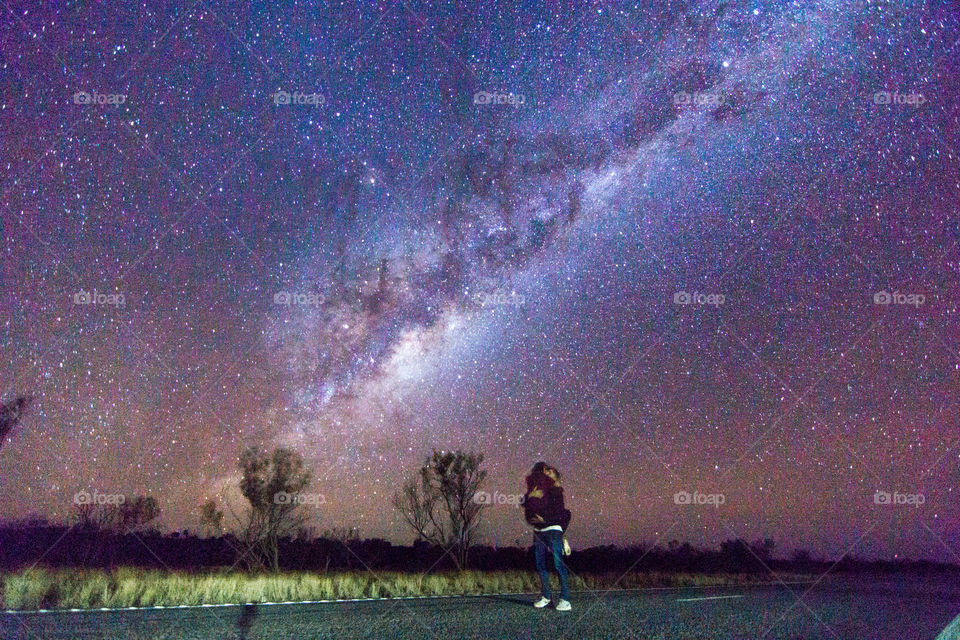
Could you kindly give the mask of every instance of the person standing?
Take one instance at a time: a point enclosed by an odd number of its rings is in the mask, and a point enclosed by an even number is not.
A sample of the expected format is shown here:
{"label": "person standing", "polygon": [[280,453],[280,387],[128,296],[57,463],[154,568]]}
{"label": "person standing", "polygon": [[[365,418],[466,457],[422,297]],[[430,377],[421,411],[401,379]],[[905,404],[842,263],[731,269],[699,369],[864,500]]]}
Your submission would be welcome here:
{"label": "person standing", "polygon": [[568,574],[563,556],[570,553],[564,534],[571,518],[571,513],[565,506],[559,471],[544,462],[537,462],[526,479],[527,490],[524,499],[525,520],[533,527],[536,568],[541,581],[541,598],[533,604],[535,608],[544,608],[552,602],[552,595],[546,563],[546,556],[549,550],[553,557],[554,566],[559,576],[561,592],[560,598],[556,604],[556,611],[571,611]]}

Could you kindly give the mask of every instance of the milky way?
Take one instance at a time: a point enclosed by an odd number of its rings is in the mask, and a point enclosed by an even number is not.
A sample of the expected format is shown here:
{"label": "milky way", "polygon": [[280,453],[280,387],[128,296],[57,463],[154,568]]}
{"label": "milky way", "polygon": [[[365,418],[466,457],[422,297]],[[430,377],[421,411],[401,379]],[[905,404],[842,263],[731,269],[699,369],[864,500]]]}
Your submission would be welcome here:
{"label": "milky way", "polygon": [[[526,468],[544,458],[561,470],[574,519],[570,533],[580,544],[685,541],[714,545],[727,537],[772,537],[785,553],[802,546],[822,555],[913,556],[959,561],[960,365],[960,124],[957,8],[939,2],[619,2],[478,3],[367,2],[318,4],[281,1],[266,6],[226,3],[53,6],[13,2],[0,20],[3,226],[0,400],[32,392],[36,403],[0,452],[0,517],[67,517],[76,490],[156,494],[166,529],[196,528],[203,498],[235,500],[236,458],[243,445],[292,446],[308,460],[324,502],[310,513],[317,527],[358,526],[362,535],[409,541],[388,503],[391,493],[432,448],[484,451],[491,494],[517,494]],[[482,537],[510,544],[527,534],[514,506],[493,504]],[[723,496],[704,504],[683,504],[686,496]]]}

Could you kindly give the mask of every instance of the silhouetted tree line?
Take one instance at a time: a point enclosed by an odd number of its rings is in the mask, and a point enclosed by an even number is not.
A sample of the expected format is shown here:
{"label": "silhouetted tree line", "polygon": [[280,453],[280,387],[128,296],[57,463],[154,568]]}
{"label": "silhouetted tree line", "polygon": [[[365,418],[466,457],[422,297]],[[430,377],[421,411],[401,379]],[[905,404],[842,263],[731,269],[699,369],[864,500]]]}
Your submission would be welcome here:
{"label": "silhouetted tree line", "polygon": [[[61,525],[35,520],[0,527],[0,570],[16,570],[30,566],[40,557],[44,566],[80,568],[107,568],[119,566],[188,570],[243,567],[237,564],[237,549],[243,542],[232,535],[201,537],[189,532],[162,534],[155,530],[121,533],[97,531],[89,527]],[[674,541],[666,546],[598,546],[576,551],[567,561],[575,574],[622,573],[629,567],[635,572],[766,573],[768,568],[778,572],[825,572],[834,564],[834,560],[813,559],[807,551],[797,550],[790,559],[773,558],[773,542],[736,539],[723,542],[718,549],[703,549]],[[277,557],[279,570],[333,571],[374,569],[402,571],[453,570],[457,565],[441,547],[421,540],[411,545],[396,545],[382,539],[366,539],[329,531],[314,538],[286,537],[279,540]],[[960,573],[960,566],[920,560],[868,561],[848,556],[833,568],[833,573]],[[475,545],[471,550],[467,567],[482,570],[528,570],[533,567],[532,548]],[[90,548],[103,549],[102,553],[90,555]]]}

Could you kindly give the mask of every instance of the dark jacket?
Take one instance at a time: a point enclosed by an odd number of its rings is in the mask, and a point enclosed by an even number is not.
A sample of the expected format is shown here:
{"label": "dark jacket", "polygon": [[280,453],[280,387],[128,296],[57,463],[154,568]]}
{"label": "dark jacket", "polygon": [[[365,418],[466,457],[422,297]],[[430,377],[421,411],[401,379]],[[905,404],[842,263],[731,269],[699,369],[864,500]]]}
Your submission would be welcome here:
{"label": "dark jacket", "polygon": [[[565,531],[571,519],[571,512],[564,507],[563,489],[548,476],[544,474],[532,474],[526,477],[527,492],[524,497],[524,512],[527,523],[538,529],[558,525]],[[542,497],[535,497],[530,495],[537,488],[543,493]],[[543,522],[539,522],[534,519],[537,514],[543,518]]]}

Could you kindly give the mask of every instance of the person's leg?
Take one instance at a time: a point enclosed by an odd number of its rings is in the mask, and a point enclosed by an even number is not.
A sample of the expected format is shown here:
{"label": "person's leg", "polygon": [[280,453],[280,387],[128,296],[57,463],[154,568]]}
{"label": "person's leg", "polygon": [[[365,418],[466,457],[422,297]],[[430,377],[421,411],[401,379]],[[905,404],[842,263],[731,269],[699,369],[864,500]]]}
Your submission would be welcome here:
{"label": "person's leg", "polygon": [[559,531],[550,531],[550,544],[556,569],[559,576],[561,591],[561,599],[569,602],[570,598],[568,574],[563,558],[563,532]]}
{"label": "person's leg", "polygon": [[546,533],[539,533],[534,530],[534,544],[536,569],[539,575],[541,583],[541,592],[542,596],[548,599],[552,599],[549,577],[546,566],[546,558],[547,546]]}

